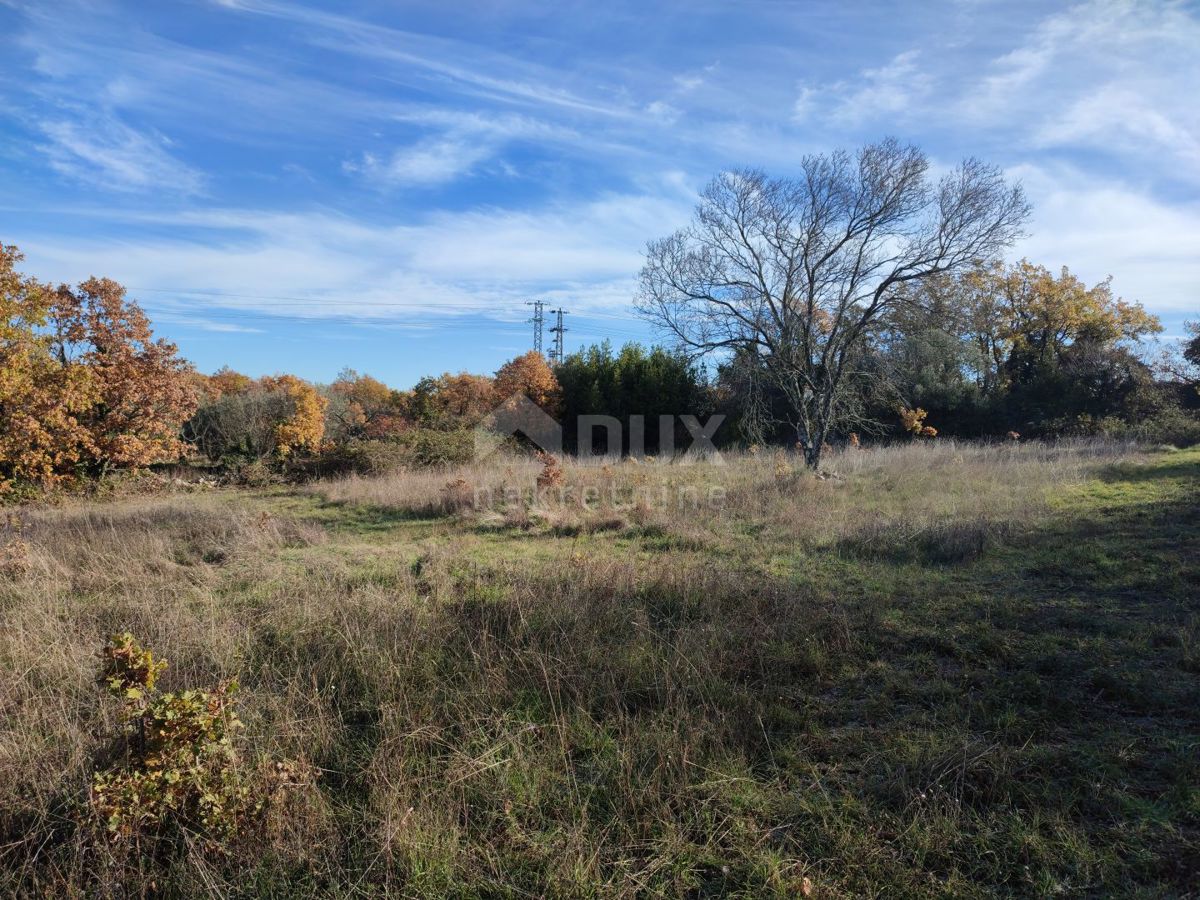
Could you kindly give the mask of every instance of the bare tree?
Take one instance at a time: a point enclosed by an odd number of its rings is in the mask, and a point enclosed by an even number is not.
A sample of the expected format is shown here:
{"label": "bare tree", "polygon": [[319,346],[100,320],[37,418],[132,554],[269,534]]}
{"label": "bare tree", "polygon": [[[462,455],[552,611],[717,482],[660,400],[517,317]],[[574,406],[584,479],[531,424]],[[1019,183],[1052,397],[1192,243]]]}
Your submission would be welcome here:
{"label": "bare tree", "polygon": [[888,139],[851,153],[805,156],[796,178],[771,178],[756,169],[725,172],[708,184],[689,227],[648,245],[637,304],[644,316],[696,354],[739,349],[758,355],[771,381],[784,395],[808,465],[817,468],[826,438],[850,416],[853,405],[847,386],[854,382],[864,340],[881,315],[912,292],[903,288],[931,276],[956,271],[991,258],[1017,238],[1030,210],[1020,187],[1007,185],[999,170],[971,158],[933,184],[927,158],[919,149]]}

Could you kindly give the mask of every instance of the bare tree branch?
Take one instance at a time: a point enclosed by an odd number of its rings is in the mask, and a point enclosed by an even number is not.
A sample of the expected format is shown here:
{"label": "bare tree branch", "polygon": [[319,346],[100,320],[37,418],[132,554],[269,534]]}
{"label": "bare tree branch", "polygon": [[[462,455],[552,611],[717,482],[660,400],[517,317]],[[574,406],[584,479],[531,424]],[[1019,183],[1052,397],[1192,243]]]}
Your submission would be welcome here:
{"label": "bare tree branch", "polygon": [[883,314],[906,296],[907,288],[926,279],[958,271],[993,257],[1019,237],[1030,209],[1019,186],[1008,186],[999,170],[971,158],[933,184],[927,159],[918,148],[887,139],[850,154],[844,151],[805,157],[795,178],[772,178],[757,170],[721,172],[705,189],[690,226],[648,245],[637,303],[642,316],[695,354],[743,349],[761,358],[770,381],[786,399],[809,465],[819,466],[821,447],[832,432],[855,418],[845,391],[864,340]]}

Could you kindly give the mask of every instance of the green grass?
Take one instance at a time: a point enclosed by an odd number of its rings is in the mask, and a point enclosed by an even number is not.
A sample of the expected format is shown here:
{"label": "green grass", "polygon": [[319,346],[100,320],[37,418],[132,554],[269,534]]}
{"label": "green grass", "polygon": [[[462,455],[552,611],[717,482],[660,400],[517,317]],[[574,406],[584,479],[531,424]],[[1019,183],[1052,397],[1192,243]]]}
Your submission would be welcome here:
{"label": "green grass", "polygon": [[[1180,896],[1194,890],[1200,867],[1200,450],[1072,458],[1033,450],[1004,463],[996,451],[948,450],[844,462],[845,481],[771,474],[769,461],[737,460],[724,473],[699,469],[680,477],[729,479],[728,510],[579,529],[564,509],[532,521],[417,512],[378,489],[361,501],[342,490],[244,492],[36,514],[29,535],[38,569],[0,584],[0,611],[12,625],[0,642],[0,661],[13,676],[0,699],[0,798],[0,893],[137,891],[150,877],[169,896],[801,896],[1043,896]],[[68,813],[95,755],[106,716],[90,680],[102,635],[129,628],[173,662],[167,678],[197,684],[236,674],[243,684],[244,754],[306,759],[324,774],[267,833],[248,834],[221,854],[193,849],[140,863],[86,843]]]}

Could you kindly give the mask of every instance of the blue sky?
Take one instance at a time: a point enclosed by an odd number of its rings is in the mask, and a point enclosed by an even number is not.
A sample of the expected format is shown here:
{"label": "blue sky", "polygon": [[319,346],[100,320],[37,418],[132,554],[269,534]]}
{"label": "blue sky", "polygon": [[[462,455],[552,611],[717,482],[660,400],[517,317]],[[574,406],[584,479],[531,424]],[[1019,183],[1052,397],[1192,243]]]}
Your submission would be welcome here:
{"label": "blue sky", "polygon": [[1036,209],[1030,235],[1014,252],[1054,268],[1066,264],[1090,282],[1112,274],[1116,291],[1161,315],[1170,336],[1200,312],[1200,8],[1197,3],[867,2],[359,2],[312,4],[243,0],[144,3],[0,0],[0,240],[23,248],[28,272],[56,282],[106,274],[127,284],[165,334],[205,372],[226,363],[255,375],[285,371],[326,382],[347,365],[402,387],[441,370],[489,371],[531,345],[524,300],[537,297],[569,309],[567,346],[650,337],[629,306],[645,242],[683,225],[704,182],[724,167],[751,165],[786,175],[802,155],[892,135],[921,144],[940,167],[972,154],[1000,165],[1024,184]]}

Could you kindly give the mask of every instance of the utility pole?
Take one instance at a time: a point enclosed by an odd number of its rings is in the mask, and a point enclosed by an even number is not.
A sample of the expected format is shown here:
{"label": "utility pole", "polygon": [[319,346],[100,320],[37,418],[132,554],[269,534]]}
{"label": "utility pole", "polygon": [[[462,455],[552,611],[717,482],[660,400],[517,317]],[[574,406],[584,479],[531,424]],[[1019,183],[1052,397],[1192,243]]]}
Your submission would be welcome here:
{"label": "utility pole", "polygon": [[544,315],[543,313],[544,301],[540,300],[526,301],[525,304],[534,307],[534,314],[527,322],[532,323],[534,328],[533,333],[533,349],[540,354],[543,350],[543,333]]}
{"label": "utility pole", "polygon": [[560,308],[550,311],[556,315],[556,325],[549,329],[550,333],[554,335],[555,348],[550,351],[549,355],[551,363],[560,364],[564,361],[564,334],[568,329],[563,324],[563,316],[569,311]]}

